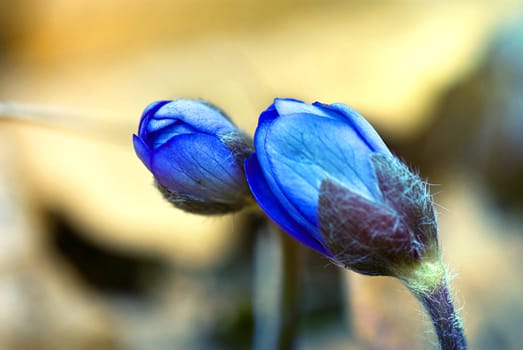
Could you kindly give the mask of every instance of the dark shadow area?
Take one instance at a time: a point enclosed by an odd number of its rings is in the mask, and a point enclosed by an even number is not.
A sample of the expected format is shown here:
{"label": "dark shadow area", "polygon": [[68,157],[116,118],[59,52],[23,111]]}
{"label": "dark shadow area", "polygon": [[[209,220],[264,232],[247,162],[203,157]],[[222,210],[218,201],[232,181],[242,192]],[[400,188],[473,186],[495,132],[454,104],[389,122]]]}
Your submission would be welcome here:
{"label": "dark shadow area", "polygon": [[55,211],[47,211],[45,217],[48,227],[49,239],[52,250],[77,271],[78,275],[91,287],[102,294],[116,294],[140,298],[147,297],[167,271],[167,263],[159,258],[128,251],[118,250],[101,244],[90,239],[88,234],[80,227],[76,225],[62,213]]}

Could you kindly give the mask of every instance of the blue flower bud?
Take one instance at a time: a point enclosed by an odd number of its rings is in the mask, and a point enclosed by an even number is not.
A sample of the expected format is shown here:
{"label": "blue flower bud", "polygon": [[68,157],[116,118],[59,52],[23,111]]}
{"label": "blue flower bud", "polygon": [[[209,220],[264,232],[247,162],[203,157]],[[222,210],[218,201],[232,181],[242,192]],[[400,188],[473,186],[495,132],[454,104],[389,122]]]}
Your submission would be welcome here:
{"label": "blue flower bud", "polygon": [[190,212],[202,214],[221,214],[237,211],[251,200],[243,172],[243,161],[253,151],[251,139],[235,126],[227,116],[215,106],[200,100],[179,99],[172,101],[158,101],[147,106],[143,113],[139,126],[138,135],[133,135],[134,147],[137,155],[154,176],[158,188],[165,198],[178,208]]}
{"label": "blue flower bud", "polygon": [[245,163],[247,181],[256,200],[262,208],[282,229],[307,246],[325,255],[335,263],[362,273],[372,275],[399,275],[401,270],[425,257],[438,254],[435,214],[430,196],[424,183],[393,155],[370,124],[354,110],[343,104],[338,103],[327,105],[316,102],[311,105],[293,99],[275,99],[274,103],[260,115],[259,124],[254,137],[255,152]]}

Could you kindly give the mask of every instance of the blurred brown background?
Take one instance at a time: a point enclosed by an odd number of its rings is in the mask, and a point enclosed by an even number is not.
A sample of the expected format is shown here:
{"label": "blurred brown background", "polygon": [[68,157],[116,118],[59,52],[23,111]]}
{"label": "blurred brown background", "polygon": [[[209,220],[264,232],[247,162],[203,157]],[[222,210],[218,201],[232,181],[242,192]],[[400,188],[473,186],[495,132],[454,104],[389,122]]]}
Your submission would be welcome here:
{"label": "blurred brown background", "polygon": [[[393,149],[432,183],[439,209],[442,249],[453,273],[457,305],[461,307],[470,344],[476,349],[523,349],[523,273],[523,1],[360,1],[146,0],[109,1],[22,0],[0,2],[0,93],[2,121],[0,131],[0,349],[250,349],[253,331],[252,292],[253,236],[249,229],[253,220],[249,215],[208,218],[185,214],[170,207],[153,188],[151,176],[133,153],[131,138],[143,109],[150,101],[180,97],[202,97],[222,107],[246,131],[253,132],[259,113],[277,96],[329,103],[337,101],[348,103],[370,119]],[[358,276],[335,268],[313,253],[305,252],[303,319],[299,326],[298,349],[436,349],[430,326],[417,303],[396,280]],[[329,287],[319,293],[317,285]]]}

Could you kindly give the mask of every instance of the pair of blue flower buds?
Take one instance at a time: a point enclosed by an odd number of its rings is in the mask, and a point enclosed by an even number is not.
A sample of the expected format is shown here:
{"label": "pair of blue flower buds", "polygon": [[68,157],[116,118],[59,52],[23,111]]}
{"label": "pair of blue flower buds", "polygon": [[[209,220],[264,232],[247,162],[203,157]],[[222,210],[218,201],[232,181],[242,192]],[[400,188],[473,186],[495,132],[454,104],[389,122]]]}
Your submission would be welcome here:
{"label": "pair of blue flower buds", "polygon": [[296,99],[277,99],[260,116],[253,143],[251,138],[237,127],[219,108],[201,100],[179,99],[172,101],[154,102],[145,109],[140,122],[138,135],[133,135],[134,147],[138,156],[155,177],[157,186],[166,199],[180,209],[199,214],[223,214],[233,212],[257,202],[264,212],[286,232],[302,243],[327,257],[337,264],[368,275],[397,275],[408,266],[438,254],[437,227],[432,200],[425,183],[393,155],[371,125],[353,109],[341,103],[328,105],[317,102],[310,105]]}

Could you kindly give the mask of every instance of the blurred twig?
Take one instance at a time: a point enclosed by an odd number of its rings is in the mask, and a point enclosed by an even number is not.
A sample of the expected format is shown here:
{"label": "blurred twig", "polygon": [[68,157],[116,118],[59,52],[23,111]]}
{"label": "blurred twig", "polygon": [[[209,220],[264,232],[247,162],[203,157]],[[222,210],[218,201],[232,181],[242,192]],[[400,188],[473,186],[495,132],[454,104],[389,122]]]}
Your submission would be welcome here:
{"label": "blurred twig", "polygon": [[130,141],[130,130],[130,126],[113,122],[112,114],[104,112],[68,108],[60,106],[39,105],[35,104],[4,101],[0,101],[0,121],[6,121],[19,122],[31,124],[73,132],[75,133],[102,141],[128,146]]}
{"label": "blurred twig", "polygon": [[254,258],[254,284],[253,288],[255,319],[255,332],[253,342],[253,349],[258,350],[274,349],[289,350],[294,348],[299,318],[299,307],[300,255],[295,242],[285,234],[276,229],[267,220],[261,226],[257,233],[257,237]]}

